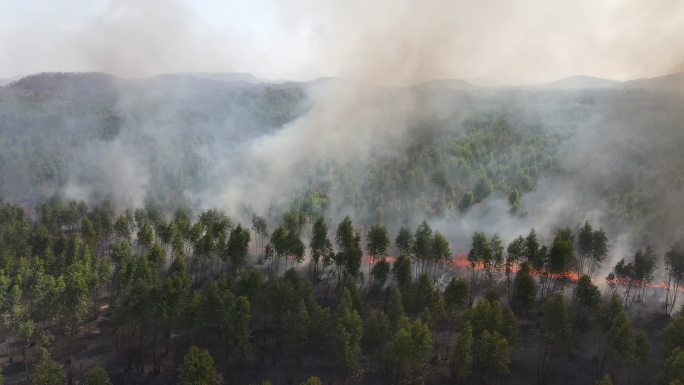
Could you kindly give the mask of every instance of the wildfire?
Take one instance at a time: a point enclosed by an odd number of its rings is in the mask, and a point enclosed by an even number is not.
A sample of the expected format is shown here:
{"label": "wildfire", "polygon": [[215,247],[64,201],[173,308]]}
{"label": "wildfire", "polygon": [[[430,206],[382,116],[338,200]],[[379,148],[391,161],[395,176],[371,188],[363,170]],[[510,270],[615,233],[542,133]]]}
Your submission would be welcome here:
{"label": "wildfire", "polygon": [[[458,253],[453,260],[454,265],[461,268],[468,268],[472,267],[467,258],[469,253]],[[547,276],[553,278],[559,278],[563,277],[573,282],[577,282],[581,276],[576,272],[568,272],[561,275],[546,273]],[[655,283],[647,284],[646,287],[654,289],[659,289],[664,290],[668,289],[667,282],[661,282],[659,283]],[[510,267],[512,273],[514,274],[518,272],[520,268],[519,264],[515,264]],[[545,273],[534,269],[531,273],[536,276],[543,276]],[[475,269],[480,270],[484,269],[484,265],[481,263],[475,266]],[[684,286],[679,290],[684,292]]]}
{"label": "wildfire", "polygon": [[[545,276],[551,278],[564,278],[575,283],[579,280],[580,276],[577,272],[572,271],[561,274],[554,274],[537,270],[533,270],[532,273],[535,276]],[[458,268],[471,268],[473,267],[467,257],[469,253],[465,252],[455,254],[455,256],[447,263],[449,263]],[[669,287],[666,282],[665,282],[647,284],[648,288],[665,290]],[[378,263],[382,258],[375,258],[372,256],[365,256],[364,261],[369,264]],[[520,265],[516,263],[510,266],[510,270],[512,274],[516,274],[520,269]],[[392,256],[387,256],[383,259],[389,263],[395,263],[396,258]],[[485,268],[484,263],[479,263],[474,266],[475,270],[484,270]],[[503,272],[503,266],[496,271]],[[684,292],[684,286],[679,290]]]}
{"label": "wildfire", "polygon": [[[366,256],[365,259],[366,263],[376,263],[383,259],[382,258],[375,258],[372,256]],[[384,259],[386,262],[391,263],[389,264],[396,262],[394,261],[397,259],[392,256],[386,256]]]}

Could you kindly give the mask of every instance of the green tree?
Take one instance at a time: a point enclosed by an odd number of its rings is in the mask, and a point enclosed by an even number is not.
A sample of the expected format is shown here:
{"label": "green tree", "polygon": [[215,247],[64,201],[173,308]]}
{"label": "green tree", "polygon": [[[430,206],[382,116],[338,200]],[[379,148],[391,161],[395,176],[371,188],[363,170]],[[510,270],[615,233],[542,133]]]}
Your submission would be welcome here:
{"label": "green tree", "polygon": [[383,311],[380,311],[367,318],[364,329],[363,343],[369,353],[374,356],[378,356],[382,351],[385,345],[392,335],[388,318]]}
{"label": "green tree", "polygon": [[399,256],[395,261],[392,268],[392,273],[394,280],[399,288],[404,288],[408,287],[411,282],[411,262],[407,257],[403,256]]}
{"label": "green tree", "polygon": [[528,262],[523,262],[520,266],[520,268],[515,277],[512,300],[512,305],[521,315],[527,315],[535,299],[537,290],[536,284],[532,275],[532,268]]}
{"label": "green tree", "polygon": [[330,257],[333,252],[332,249],[332,245],[328,237],[328,227],[323,217],[318,217],[313,225],[310,245],[311,255],[314,268],[314,280],[317,280],[320,266],[321,260],[325,263]]}
{"label": "green tree", "polygon": [[538,271],[542,270],[544,266],[543,255],[542,256],[540,245],[537,239],[535,230],[533,228],[525,239],[524,248],[524,252],[525,260],[530,263],[534,270]]}
{"label": "green tree", "polygon": [[462,331],[453,347],[450,362],[450,372],[451,376],[454,381],[466,380],[472,374],[473,354],[473,331],[470,322],[466,322]]}
{"label": "green tree", "polygon": [[592,283],[590,277],[587,275],[582,275],[578,281],[573,293],[573,299],[576,306],[576,311],[575,326],[579,327],[586,324],[590,313],[599,305],[601,296],[600,292],[597,286]]}
{"label": "green tree", "polygon": [[371,273],[374,281],[379,287],[383,287],[388,279],[390,271],[390,265],[387,261],[383,259],[378,262],[374,265]]}
{"label": "green tree", "polygon": [[96,367],[89,370],[85,373],[84,380],[84,385],[112,385],[110,378],[106,370],[100,367]]}
{"label": "green tree", "polygon": [[120,242],[121,241],[130,242],[131,238],[131,234],[130,225],[129,221],[126,215],[121,215],[117,217],[117,218],[114,224],[114,231]]}
{"label": "green tree", "polygon": [[547,377],[553,368],[552,366],[557,360],[551,360],[553,355],[559,355],[569,353],[571,347],[572,337],[572,331],[569,313],[562,293],[556,293],[548,298],[542,307],[544,332],[537,363],[537,376],[540,383],[545,382]]}
{"label": "green tree", "polygon": [[519,236],[508,245],[507,249],[507,253],[504,265],[504,269],[506,278],[507,288],[507,293],[510,301],[512,295],[511,290],[513,278],[512,276],[514,267],[522,261],[524,257],[525,251],[525,241],[523,237]]}
{"label": "green tree", "polygon": [[501,333],[506,339],[511,347],[517,343],[519,334],[519,323],[517,317],[511,308],[507,308],[503,313],[503,320]]}
{"label": "green tree", "polygon": [[502,308],[499,301],[492,302],[487,299],[481,299],[466,313],[466,320],[470,322],[473,328],[474,337],[479,338],[485,330],[491,333],[496,332],[502,336],[504,317]]}
{"label": "green tree", "polygon": [[485,265],[485,271],[488,277],[489,283],[489,290],[492,290],[492,286],[496,278],[495,274],[497,274],[501,271],[504,264],[504,251],[503,242],[499,236],[496,234],[489,240],[489,249],[491,253],[491,263]]}
{"label": "green tree", "polygon": [[213,356],[206,350],[193,345],[185,356],[183,363],[178,370],[178,378],[180,385],[218,385],[223,384],[222,378],[215,366]]}
{"label": "green tree", "polygon": [[588,274],[592,278],[596,269],[600,267],[601,264],[605,259],[608,253],[608,239],[605,232],[602,228],[594,231],[592,239],[592,244],[591,261]]}
{"label": "green tree", "polygon": [[427,221],[423,221],[416,230],[414,238],[414,253],[418,274],[422,274],[426,272],[428,264],[433,261],[434,255],[433,257],[432,230]]}
{"label": "green tree", "polygon": [[489,196],[493,192],[493,187],[492,183],[489,178],[485,175],[481,175],[475,186],[474,192],[475,202],[480,202]]}
{"label": "green tree", "polygon": [[143,248],[143,253],[146,253],[150,246],[151,246],[154,239],[154,234],[152,226],[146,221],[138,229],[137,236],[137,242],[139,246]]}
{"label": "green tree", "polygon": [[414,248],[414,241],[413,236],[408,228],[402,227],[399,231],[395,240],[395,244],[398,253],[398,257],[405,257],[410,259],[412,256]]}
{"label": "green tree", "polygon": [[651,348],[647,335],[642,329],[633,333],[632,351],[630,353],[631,359],[629,365],[629,372],[627,380],[628,385],[631,381],[632,376],[635,368],[638,364],[644,367],[650,362]]}
{"label": "green tree", "polygon": [[240,270],[246,263],[249,247],[249,243],[251,238],[249,230],[243,228],[239,223],[238,226],[231,230],[230,233],[227,245],[227,256],[230,262],[232,276],[237,275]]}
{"label": "green tree", "polygon": [[481,271],[486,270],[491,264],[492,255],[489,242],[487,240],[486,235],[482,232],[479,231],[474,233],[470,250],[467,257],[471,272],[471,303],[472,303],[477,292],[479,276]]}
{"label": "green tree", "polygon": [[490,333],[488,330],[484,330],[476,343],[476,347],[473,362],[474,372],[479,378],[481,383],[488,384],[492,384],[500,381],[501,377],[509,372],[510,358],[510,348],[507,340],[497,332]]}
{"label": "green tree", "polygon": [[427,365],[432,353],[432,339],[430,331],[427,325],[418,320],[409,327],[403,327],[399,329],[388,343],[386,348],[385,357],[390,368],[392,368],[395,374],[395,382],[399,382],[407,384],[415,383],[419,383],[427,368]]}
{"label": "green tree", "polygon": [[243,296],[238,296],[235,301],[228,311],[228,317],[226,326],[224,326],[224,335],[228,335],[229,339],[230,345],[234,350],[239,359],[243,360],[247,360],[251,353],[251,327],[250,329],[251,316],[250,303],[247,297]]}
{"label": "green tree", "polygon": [[304,350],[309,339],[310,319],[308,311],[303,300],[300,301],[297,307],[294,311],[287,311],[285,318],[284,327],[291,356],[296,360],[297,365],[301,365],[301,357]]}
{"label": "green tree", "polygon": [[311,376],[313,377],[309,377],[306,381],[300,383],[300,385],[323,385],[323,384],[320,378],[315,376]]}
{"label": "green tree", "polygon": [[361,354],[361,340],[363,336],[363,322],[357,311],[353,309],[351,295],[346,287],[342,292],[341,300],[338,306],[337,329],[337,334],[335,342],[338,372],[342,378],[356,380],[360,379],[363,374],[363,370],[360,362]]}
{"label": "green tree", "polygon": [[384,225],[376,224],[371,227],[367,234],[367,250],[371,259],[369,266],[369,275],[371,275],[372,270],[377,262],[384,261],[387,255],[387,251],[389,246],[389,239],[387,231]]}
{"label": "green tree", "polygon": [[166,253],[160,245],[156,243],[150,247],[146,255],[150,265],[160,272],[163,269],[165,261]]}
{"label": "green tree", "polygon": [[426,274],[422,274],[418,279],[414,287],[414,291],[411,305],[409,306],[409,310],[415,313],[419,313],[426,309],[431,309],[436,303],[438,299],[436,288],[430,279]]}
{"label": "green tree", "polygon": [[437,272],[437,266],[444,266],[450,261],[451,257],[451,251],[447,240],[439,231],[435,231],[433,238],[433,250],[434,262],[435,267],[433,270],[432,278],[434,279]]}
{"label": "green tree", "polygon": [[675,348],[669,355],[667,359],[665,368],[659,377],[662,384],[679,385],[684,383],[684,349],[680,348]]}
{"label": "green tree", "polygon": [[264,245],[263,246],[264,239],[268,234],[267,224],[266,219],[253,213],[252,220],[252,228],[255,234],[259,237],[255,242],[255,251],[257,254],[263,249]]}
{"label": "green tree", "polygon": [[66,375],[63,368],[56,362],[52,359],[47,351],[43,349],[39,353],[40,357],[33,370],[32,377],[32,383],[36,385],[63,385],[67,382]]}
{"label": "green tree", "polygon": [[463,212],[464,212],[470,208],[475,201],[475,197],[472,191],[466,191],[461,197],[460,201],[459,202],[459,209]]}
{"label": "green tree", "polygon": [[338,226],[336,234],[336,241],[339,251],[336,257],[337,265],[343,270],[343,281],[346,281],[348,276],[355,277],[358,275],[361,264],[361,261],[363,252],[360,245],[360,235],[354,231],[350,217],[346,216]]}
{"label": "green tree", "polygon": [[288,235],[284,227],[281,225],[276,228],[271,235],[269,243],[266,247],[265,252],[265,259],[271,259],[271,264],[270,268],[273,274],[278,275],[280,270],[280,260],[287,257],[289,252]]}
{"label": "green tree", "polygon": [[619,359],[626,359],[632,351],[633,333],[631,322],[627,314],[624,309],[623,304],[618,296],[613,295],[609,303],[601,312],[601,329],[604,335],[603,351],[603,355],[601,359],[600,375],[603,375],[606,365],[611,357]]}
{"label": "green tree", "polygon": [[[76,261],[70,268],[65,280],[65,285],[62,298],[61,311],[61,316],[64,327],[64,331],[69,361],[72,361],[74,343],[82,322],[88,310],[89,288],[86,278],[87,274],[86,268],[80,261]],[[68,375],[71,383],[72,373],[71,366],[69,366]]]}
{"label": "green tree", "polygon": [[[458,278],[453,277],[447,285],[444,292],[443,297],[444,303],[446,310],[448,332],[446,336],[442,335],[442,341],[436,345],[438,352],[443,354],[443,360],[447,358],[449,347],[450,349],[452,335],[455,331],[457,327],[459,315],[467,308],[470,302],[470,287],[467,281],[463,278]],[[442,347],[444,347],[444,351],[441,351]]]}
{"label": "green tree", "polygon": [[684,349],[684,315],[680,314],[673,318],[663,330],[663,336],[667,346],[670,351],[678,347]]}
{"label": "green tree", "polygon": [[399,289],[395,289],[388,309],[388,318],[390,327],[393,332],[396,332],[400,328],[407,322],[401,293]]}
{"label": "green tree", "polygon": [[459,310],[463,310],[467,308],[470,298],[470,288],[466,280],[462,278],[457,278],[453,277],[445,289],[444,296],[447,307],[452,307]]}
{"label": "green tree", "polygon": [[509,203],[511,206],[510,212],[513,214],[518,214],[520,211],[520,194],[517,189],[511,189],[508,196]]}
{"label": "green tree", "polygon": [[286,236],[286,247],[288,256],[292,257],[297,264],[302,263],[304,259],[305,252],[306,252],[304,243],[302,242],[300,237],[300,233],[295,231],[289,230]]}

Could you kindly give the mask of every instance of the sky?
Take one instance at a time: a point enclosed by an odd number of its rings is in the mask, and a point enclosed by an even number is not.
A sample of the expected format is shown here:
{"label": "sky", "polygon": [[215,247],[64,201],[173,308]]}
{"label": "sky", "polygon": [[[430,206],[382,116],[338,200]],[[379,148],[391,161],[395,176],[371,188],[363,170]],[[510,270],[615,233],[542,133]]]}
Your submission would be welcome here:
{"label": "sky", "polygon": [[414,0],[249,0],[0,0],[0,78],[52,71],[102,71],[125,77],[142,77],[171,72],[249,72],[263,79],[311,80],[319,77],[334,76],[381,84],[408,84],[432,79],[457,78],[501,84],[534,84],[576,75],[585,75],[622,80],[663,75],[684,70],[684,2],[677,0]]}

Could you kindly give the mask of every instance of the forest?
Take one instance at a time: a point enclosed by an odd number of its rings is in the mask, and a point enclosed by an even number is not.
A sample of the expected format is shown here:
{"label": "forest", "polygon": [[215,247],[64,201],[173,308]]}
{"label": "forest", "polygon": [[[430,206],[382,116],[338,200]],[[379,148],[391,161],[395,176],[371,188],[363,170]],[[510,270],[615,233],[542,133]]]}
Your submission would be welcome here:
{"label": "forest", "polygon": [[[648,246],[610,266],[605,266],[610,242],[604,230],[589,223],[557,229],[549,243],[542,242],[533,228],[507,244],[496,234],[473,233],[467,254],[455,255],[447,238],[424,222],[414,229],[403,227],[393,234],[382,222],[360,229],[348,216],[336,224],[322,217],[312,218],[301,212],[288,212],[273,229],[264,218],[255,215],[250,223],[238,223],[214,208],[194,218],[181,208],[169,216],[156,206],[115,214],[108,202],[89,208],[84,202],[52,200],[38,205],[35,220],[18,206],[2,202],[0,290],[5,383],[62,384],[175,383],[183,384],[278,383],[496,384],[501,383],[678,383],[683,377],[680,363],[684,358],[684,319],[677,302],[684,274],[684,244],[673,244],[661,259]],[[653,279],[656,265],[662,258],[668,273],[665,283]],[[611,271],[605,278],[597,275],[603,266]]]}
{"label": "forest", "polygon": [[684,315],[679,295],[684,283],[684,177],[682,91],[649,87],[559,89],[547,87],[488,88],[441,81],[398,87],[363,86],[338,79],[275,83],[227,80],[196,74],[175,74],[132,80],[99,73],[45,73],[24,77],[0,88],[0,384],[395,384],[684,384]]}

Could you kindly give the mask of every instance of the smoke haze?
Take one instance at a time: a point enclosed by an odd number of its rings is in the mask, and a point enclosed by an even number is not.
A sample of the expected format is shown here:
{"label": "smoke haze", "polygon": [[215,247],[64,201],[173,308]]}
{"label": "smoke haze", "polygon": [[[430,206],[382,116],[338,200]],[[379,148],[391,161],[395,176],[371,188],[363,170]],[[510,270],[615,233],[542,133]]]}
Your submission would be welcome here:
{"label": "smoke haze", "polygon": [[482,79],[506,84],[537,83],[580,74],[619,79],[657,76],[681,70],[684,45],[679,33],[684,22],[684,5],[676,0],[636,1],[576,1],[544,2],[533,0],[510,2],[493,0],[479,1],[365,1],[323,2],[304,0],[281,2],[262,0],[246,3],[236,1],[126,0],[114,1],[96,0],[85,3],[73,0],[39,1],[10,0],[4,3],[0,19],[0,45],[7,60],[0,62],[0,77],[10,77],[45,71],[102,71],[124,76],[139,76],[175,72],[251,72],[263,78],[308,80],[323,76],[334,76],[385,84],[404,84],[440,78]]}
{"label": "smoke haze", "polygon": [[[684,4],[676,1],[566,1],[562,2],[440,1],[256,2],[252,9],[234,2],[129,1],[95,2],[75,16],[75,1],[63,0],[40,5],[9,1],[20,14],[0,28],[0,43],[10,60],[0,61],[0,74],[11,76],[40,71],[99,71],[121,75],[45,75],[28,78],[1,89],[4,145],[19,143],[14,154],[3,156],[2,189],[7,199],[41,200],[55,193],[92,202],[110,198],[117,208],[138,207],[150,199],[202,209],[216,206],[245,221],[255,212],[277,218],[304,194],[313,194],[322,205],[311,210],[337,220],[348,213],[365,225],[382,219],[394,229],[427,219],[450,238],[454,251],[466,250],[473,230],[499,234],[507,241],[535,226],[546,239],[556,227],[588,221],[607,227],[613,240],[611,253],[620,258],[645,243],[653,243],[661,251],[684,232],[682,154],[683,76],[635,83],[597,83],[577,78],[547,87],[479,87],[460,81],[433,81],[437,79],[478,79],[497,84],[541,83],[579,74],[622,80],[663,75],[682,69]],[[502,116],[511,137],[547,141],[531,161],[522,146],[506,150],[503,158],[484,159],[480,164],[444,163],[444,168],[406,177],[417,185],[385,184],[393,178],[375,176],[382,165],[400,164],[418,148],[441,140],[454,141],[435,155],[439,160],[464,151],[460,145],[493,115]],[[492,170],[506,168],[506,161],[523,163],[536,180],[521,191],[520,213],[512,215],[507,193],[518,185],[500,187]],[[459,210],[461,195],[476,188],[480,173],[493,181],[493,191],[467,210]],[[305,82],[258,82],[239,74],[226,81],[204,72],[246,71],[264,78],[301,80]],[[37,164],[28,149],[42,145],[59,153],[42,164]]]}

